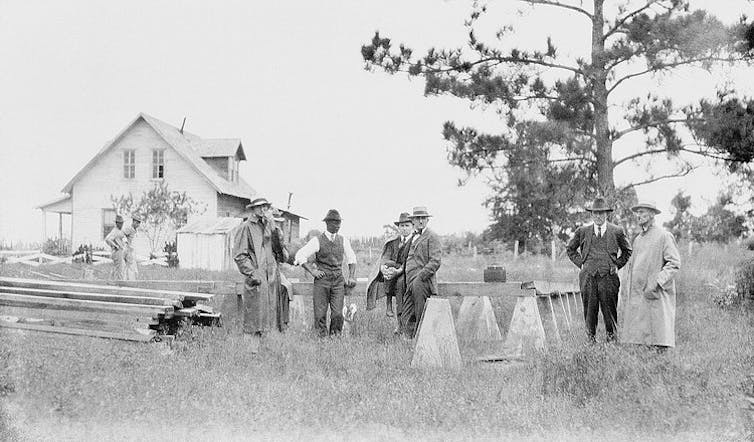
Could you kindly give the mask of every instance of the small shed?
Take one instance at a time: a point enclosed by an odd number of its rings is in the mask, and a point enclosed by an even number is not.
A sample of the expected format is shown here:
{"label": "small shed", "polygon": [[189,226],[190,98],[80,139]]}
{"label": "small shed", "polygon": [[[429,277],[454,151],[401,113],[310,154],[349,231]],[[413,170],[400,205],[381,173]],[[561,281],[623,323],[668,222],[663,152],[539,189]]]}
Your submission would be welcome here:
{"label": "small shed", "polygon": [[177,250],[180,268],[192,268],[218,271],[237,270],[233,257],[234,238],[238,227],[242,222],[241,218],[221,217],[219,218],[202,218],[195,220],[176,231],[177,241]]}

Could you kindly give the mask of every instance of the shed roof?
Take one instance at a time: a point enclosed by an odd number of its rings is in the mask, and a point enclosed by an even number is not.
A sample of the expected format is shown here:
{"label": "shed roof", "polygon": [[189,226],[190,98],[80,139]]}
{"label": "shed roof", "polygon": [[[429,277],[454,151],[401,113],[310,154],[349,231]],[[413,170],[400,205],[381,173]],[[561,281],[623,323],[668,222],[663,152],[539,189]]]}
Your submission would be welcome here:
{"label": "shed roof", "polygon": [[144,113],[140,113],[135,119],[112,140],[107,143],[66,185],[62,191],[70,194],[74,183],[135,124],[140,120],[145,121],[169,145],[198,172],[200,176],[206,179],[215,190],[220,193],[250,199],[257,194],[240,176],[237,182],[228,181],[222,177],[205,162],[196,150],[204,148],[205,140],[186,131],[182,132],[177,128]]}
{"label": "shed roof", "polygon": [[176,233],[215,234],[223,234],[231,231],[241,224],[242,220],[240,218],[224,217],[217,218],[200,218],[191,222],[177,230]]}
{"label": "shed roof", "polygon": [[43,211],[49,212],[71,214],[72,212],[72,199],[70,195],[66,195],[58,198],[45,204],[38,206],[37,208]]}

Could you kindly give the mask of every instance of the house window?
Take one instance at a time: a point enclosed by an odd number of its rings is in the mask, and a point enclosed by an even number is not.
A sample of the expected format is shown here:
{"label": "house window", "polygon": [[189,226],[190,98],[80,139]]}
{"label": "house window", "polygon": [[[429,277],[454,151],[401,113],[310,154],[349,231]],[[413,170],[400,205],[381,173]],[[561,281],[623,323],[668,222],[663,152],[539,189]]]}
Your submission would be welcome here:
{"label": "house window", "polygon": [[131,150],[123,150],[123,160],[124,158],[123,166],[124,178],[131,179],[135,178],[135,150],[129,149]]}
{"label": "house window", "polygon": [[102,209],[102,237],[103,241],[107,235],[115,226],[115,221],[116,213],[114,209]]}
{"label": "house window", "polygon": [[164,149],[155,149],[152,156],[153,158],[153,162],[152,179],[160,179],[164,178],[164,171],[165,167],[164,162]]}

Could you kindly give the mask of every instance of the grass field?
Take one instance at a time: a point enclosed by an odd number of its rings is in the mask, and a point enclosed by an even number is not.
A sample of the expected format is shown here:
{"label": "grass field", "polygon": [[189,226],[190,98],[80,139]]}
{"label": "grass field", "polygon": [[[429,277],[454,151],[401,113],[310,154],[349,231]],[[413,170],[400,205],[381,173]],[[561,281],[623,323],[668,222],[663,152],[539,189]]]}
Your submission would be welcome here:
{"label": "grass field", "polygon": [[[707,246],[685,257],[679,283],[676,349],[663,354],[617,345],[585,345],[579,332],[566,337],[562,345],[519,365],[479,364],[468,357],[462,371],[417,371],[410,368],[412,344],[392,336],[393,323],[384,316],[384,308],[362,313],[350,336],[321,340],[302,330],[270,335],[258,356],[247,352],[236,324],[233,299],[218,300],[227,325],[218,329],[194,329],[179,339],[185,345],[143,344],[0,330],[0,440],[31,440],[214,439],[392,440],[396,439],[617,440],[746,440],[754,430],[752,414],[744,409],[743,391],[749,389],[754,366],[754,315],[736,308],[722,309],[710,301],[710,283],[727,278],[735,264],[746,256],[742,249]],[[507,266],[509,280],[572,278],[574,269],[566,262],[553,263],[541,257],[526,257],[514,262],[508,257],[450,257],[444,259],[440,280],[481,280],[483,268],[494,261]],[[143,268],[143,279],[205,279],[238,278],[234,274]],[[79,277],[84,269],[68,266],[52,266],[43,270]],[[0,269],[3,275],[21,275],[29,270],[4,264]],[[499,323],[507,327],[505,309],[509,307],[497,304]],[[362,258],[359,277],[368,275],[367,258]],[[354,300],[363,307],[364,299]]]}

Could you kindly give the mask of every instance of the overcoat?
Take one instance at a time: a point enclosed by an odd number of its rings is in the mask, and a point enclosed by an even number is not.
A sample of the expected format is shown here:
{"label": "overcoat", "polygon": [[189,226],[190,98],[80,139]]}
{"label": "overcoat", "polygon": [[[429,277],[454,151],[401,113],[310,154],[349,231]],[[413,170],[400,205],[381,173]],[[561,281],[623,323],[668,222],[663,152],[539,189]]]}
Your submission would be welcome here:
{"label": "overcoat", "polygon": [[[248,333],[269,331],[275,327],[282,331],[288,321],[287,315],[288,309],[288,295],[283,293],[280,289],[280,277],[276,255],[273,251],[273,226],[269,223],[263,224],[260,219],[252,214],[241,226],[235,237],[234,251],[233,256],[240,273],[246,277],[244,286],[243,299],[244,332]],[[254,280],[261,282],[256,285]]]}
{"label": "overcoat", "polygon": [[[400,236],[386,242],[383,248],[382,253],[376,267],[376,274],[370,278],[370,282],[367,288],[367,303],[366,310],[373,310],[376,306],[376,301],[384,297],[394,289],[395,280],[391,281],[385,281],[380,268],[383,264],[392,265],[397,265],[401,237]],[[392,282],[393,287],[390,286]]]}
{"label": "overcoat", "polygon": [[[633,241],[633,252],[627,266],[625,282],[621,287],[619,306],[619,314],[621,327],[620,340],[625,343],[666,346],[675,347],[676,288],[674,278],[681,265],[680,255],[673,235],[660,227],[652,225],[646,231],[642,231]],[[645,289],[656,287],[649,295],[645,297]]]}

